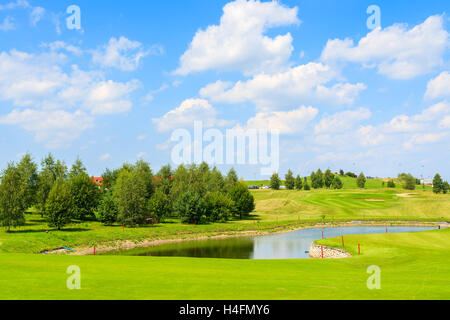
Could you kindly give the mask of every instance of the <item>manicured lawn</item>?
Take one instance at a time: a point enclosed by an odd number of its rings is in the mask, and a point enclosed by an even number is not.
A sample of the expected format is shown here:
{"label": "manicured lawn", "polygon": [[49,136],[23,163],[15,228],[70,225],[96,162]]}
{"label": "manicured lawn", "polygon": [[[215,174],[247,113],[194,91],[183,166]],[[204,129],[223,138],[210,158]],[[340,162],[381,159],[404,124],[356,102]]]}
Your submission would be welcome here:
{"label": "manicured lawn", "polygon": [[[196,226],[184,225],[175,220],[156,226],[122,230],[122,226],[104,226],[96,222],[76,223],[61,231],[52,230],[47,234],[45,221],[36,213],[27,215],[27,225],[10,234],[0,230],[0,299],[450,299],[450,230],[433,231],[420,233],[347,236],[345,240],[346,250],[357,254],[357,244],[361,243],[362,255],[342,260],[273,260],[269,261],[119,256],[61,256],[30,254],[63,246],[74,247],[89,247],[110,244],[115,241],[126,240],[133,241],[196,237],[258,230],[268,232],[314,224],[321,221],[334,222],[358,220],[403,221],[450,221],[450,195],[435,195],[428,191],[415,191],[412,197],[406,198],[396,195],[407,191],[383,189],[346,189],[341,191],[321,190],[311,192],[259,190],[253,192],[256,200],[256,210],[247,220]],[[369,265],[379,265],[382,272],[382,290],[367,290],[366,281],[369,276],[366,272]],[[66,268],[71,265],[79,265],[82,275],[82,290],[68,290]],[[323,244],[340,247],[340,239],[326,239]]]}
{"label": "manicured lawn", "polygon": [[[362,243],[363,255],[341,260],[274,260],[270,261],[176,258],[135,257],[123,256],[53,256],[14,254],[1,255],[0,274],[0,299],[450,299],[450,230],[440,230],[421,233],[353,236],[346,237],[346,247],[355,247],[358,243]],[[69,265],[78,265],[81,269],[81,290],[67,290],[66,285],[67,276],[66,270]],[[369,275],[365,272],[370,265],[378,265],[381,269],[381,290],[369,290],[365,284]],[[325,240],[326,244],[340,245],[340,239]]]}

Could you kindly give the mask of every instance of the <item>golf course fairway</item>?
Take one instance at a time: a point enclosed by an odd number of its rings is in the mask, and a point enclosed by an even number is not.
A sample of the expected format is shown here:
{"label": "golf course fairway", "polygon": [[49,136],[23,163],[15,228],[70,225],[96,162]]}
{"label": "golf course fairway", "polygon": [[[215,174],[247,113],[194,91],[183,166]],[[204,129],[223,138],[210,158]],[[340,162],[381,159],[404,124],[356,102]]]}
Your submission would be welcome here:
{"label": "golf course fairway", "polygon": [[[357,235],[345,236],[345,250],[353,255],[347,259],[243,260],[195,258],[92,255],[92,247],[103,248],[125,241],[129,244],[150,240],[207,238],[213,236],[243,235],[249,232],[260,234],[293,230],[326,223],[331,227],[357,220],[389,226],[418,223],[443,223],[450,220],[450,197],[417,190],[408,196],[399,196],[405,190],[371,189],[361,190],[349,189],[338,191],[330,190],[305,192],[291,191],[255,191],[256,210],[246,219],[220,223],[192,226],[173,219],[159,225],[123,229],[121,225],[105,226],[96,221],[75,222],[60,231],[49,229],[45,221],[39,214],[31,212],[26,215],[26,225],[10,233],[0,232],[0,299],[188,299],[273,299],[277,300],[318,299],[450,299],[450,229],[411,233]],[[369,266],[379,266],[381,273],[381,290],[368,290],[367,281],[370,276],[367,272]],[[81,290],[68,290],[68,266],[78,266],[81,273]],[[88,255],[44,255],[39,252],[63,247],[73,248],[78,251],[87,250]],[[316,241],[326,246],[342,248],[341,238]],[[362,254],[358,255],[358,243]]]}
{"label": "golf course fairway", "polygon": [[[415,233],[363,235],[346,236],[345,248],[355,254],[358,242],[362,248],[362,255],[340,260],[240,260],[117,256],[73,256],[6,254],[0,255],[0,299],[226,299],[446,299],[450,299],[450,229]],[[68,290],[65,284],[69,276],[66,271],[70,265],[79,265],[81,272],[81,290]],[[381,290],[369,290],[366,284],[368,277],[367,268],[372,265],[380,266],[381,274]],[[341,247],[340,239],[325,239],[322,244]]]}

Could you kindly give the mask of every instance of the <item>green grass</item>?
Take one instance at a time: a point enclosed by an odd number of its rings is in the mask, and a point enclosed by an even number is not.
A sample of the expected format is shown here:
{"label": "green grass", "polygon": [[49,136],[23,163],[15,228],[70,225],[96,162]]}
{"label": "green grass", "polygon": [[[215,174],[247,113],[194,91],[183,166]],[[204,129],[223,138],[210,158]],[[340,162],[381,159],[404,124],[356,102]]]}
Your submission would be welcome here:
{"label": "green grass", "polygon": [[[366,182],[365,188],[370,189],[384,189],[387,187],[387,183],[389,179],[367,179]],[[357,185],[357,179],[345,176],[339,176],[339,177],[343,183],[343,189],[359,189]],[[270,184],[270,180],[250,180],[246,181],[247,185],[252,186],[264,186],[262,185],[269,186]],[[432,186],[425,186],[419,185],[415,187],[418,190],[432,190]],[[402,190],[402,186],[401,182],[397,179],[392,179],[395,181],[396,187],[394,190]],[[311,181],[310,177],[307,177],[307,181],[311,187]],[[286,181],[281,181],[281,184],[284,185]]]}
{"label": "green grass", "polygon": [[[182,224],[176,219],[169,220],[168,223],[138,228],[125,228],[125,233],[120,225],[105,226],[97,222],[74,223],[61,231],[51,230],[37,213],[26,214],[26,226],[14,230],[9,234],[0,230],[0,253],[39,253],[46,250],[51,250],[65,246],[72,248],[87,247],[106,245],[119,241],[135,241],[169,239],[188,239],[203,236],[211,236],[223,234],[233,234],[244,231],[267,232],[275,231],[281,228],[294,228],[306,225],[311,225],[323,220],[336,222],[360,220],[395,221],[450,221],[450,196],[435,195],[430,192],[416,191],[414,196],[410,198],[402,198],[395,195],[402,192],[386,189],[378,189],[364,190],[349,189],[343,190],[284,191],[258,190],[253,192],[256,202],[256,210],[245,220],[194,226]],[[47,235],[46,230],[50,231]]]}
{"label": "green grass", "polygon": [[[11,254],[1,256],[0,273],[0,299],[450,299],[450,254],[450,229],[423,233],[346,236],[346,249],[355,248],[358,242],[362,244],[362,255],[340,260],[241,260],[112,256],[54,256]],[[81,290],[67,290],[66,285],[67,276],[66,270],[69,265],[78,265],[81,269]],[[381,269],[381,290],[368,290],[366,286],[368,275],[366,271],[369,265],[378,265]],[[324,244],[340,246],[340,239],[325,240]]]}
{"label": "green grass", "polygon": [[[242,231],[258,231],[269,232],[315,224],[323,219],[336,222],[358,220],[403,221],[450,221],[450,195],[435,195],[428,191],[415,191],[412,198],[403,198],[396,195],[406,191],[376,188],[365,190],[360,189],[297,191],[258,190],[253,192],[256,200],[256,210],[247,220],[197,226],[184,225],[175,220],[156,226],[122,230],[122,226],[107,227],[96,222],[76,223],[61,231],[44,232],[49,228],[37,213],[27,214],[27,225],[9,234],[0,230],[0,299],[450,299],[449,283],[450,279],[450,230],[405,234],[346,236],[345,249],[354,254],[360,242],[363,255],[341,260],[275,260],[269,261],[119,256],[59,256],[31,254],[64,246],[72,247],[89,247],[109,244],[115,241],[128,240],[134,241],[182,238],[186,239],[223,234],[233,234]],[[367,267],[374,264],[380,266],[382,271],[382,291],[373,291],[366,289]],[[66,270],[69,265],[79,265],[82,271],[82,291],[66,289]],[[340,247],[340,239],[326,239],[323,244]]]}

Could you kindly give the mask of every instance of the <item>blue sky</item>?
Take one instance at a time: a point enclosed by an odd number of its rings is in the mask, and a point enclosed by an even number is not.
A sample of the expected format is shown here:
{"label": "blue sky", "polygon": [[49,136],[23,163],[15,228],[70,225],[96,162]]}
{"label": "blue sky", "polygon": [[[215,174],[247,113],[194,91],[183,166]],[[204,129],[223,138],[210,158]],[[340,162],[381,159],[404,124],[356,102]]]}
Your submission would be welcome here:
{"label": "blue sky", "polygon": [[[365,171],[366,175],[388,177],[404,171],[429,178],[437,172],[450,179],[450,144],[449,1],[287,1],[275,2],[246,0],[228,1],[195,0],[183,1],[66,1],[0,0],[0,168],[29,151],[37,161],[50,152],[70,165],[78,155],[82,158],[92,175],[100,175],[106,167],[113,168],[126,161],[133,162],[140,158],[150,162],[155,170],[171,161],[170,133],[179,128],[191,129],[193,119],[202,121],[206,127],[222,130],[237,127],[252,129],[275,129],[280,131],[280,173],[284,175],[289,168],[305,176],[317,168],[339,170]],[[66,8],[76,4],[81,10],[81,30],[69,30],[66,24]],[[381,12],[381,29],[369,30],[366,23],[370,15],[366,11],[369,5],[378,5]],[[256,165],[235,165],[239,173],[246,179],[262,178]],[[218,166],[225,171],[231,166]]]}

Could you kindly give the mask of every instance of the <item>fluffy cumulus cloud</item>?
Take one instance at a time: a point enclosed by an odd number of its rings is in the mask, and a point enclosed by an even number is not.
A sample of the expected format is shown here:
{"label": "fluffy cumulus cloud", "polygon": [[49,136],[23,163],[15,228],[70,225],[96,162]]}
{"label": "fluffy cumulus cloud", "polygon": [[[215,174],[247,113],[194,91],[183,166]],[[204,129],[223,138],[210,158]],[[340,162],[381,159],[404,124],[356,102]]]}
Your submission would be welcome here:
{"label": "fluffy cumulus cloud", "polygon": [[257,0],[237,0],[224,6],[220,24],[210,26],[205,30],[199,30],[194,37],[188,49],[180,59],[180,66],[174,73],[185,75],[190,73],[208,70],[231,71],[240,71],[247,75],[262,72],[271,72],[276,71],[285,66],[293,50],[292,37],[289,33],[271,38],[265,34],[271,28],[299,24],[300,22],[297,16],[298,9],[285,7],[276,1],[264,2]]}
{"label": "fluffy cumulus cloud", "polygon": [[120,37],[119,39],[112,37],[107,44],[93,51],[93,62],[105,68],[115,68],[124,71],[132,71],[138,68],[143,58],[150,54],[162,53],[162,48],[155,46],[150,49],[144,49],[144,47],[139,41],[132,41],[124,37]]}
{"label": "fluffy cumulus cloud", "polygon": [[328,85],[331,81],[339,76],[337,72],[327,65],[320,63],[309,63],[275,74],[259,74],[246,81],[240,81],[234,84],[227,82],[218,81],[208,85],[200,90],[200,95],[214,102],[239,103],[249,101],[255,104],[258,109],[263,110],[270,110],[290,107],[294,107],[300,103],[311,103],[326,102],[334,105],[349,104],[354,102],[360,91],[366,89],[365,85],[361,83],[353,84],[340,82]]}
{"label": "fluffy cumulus cloud", "polygon": [[217,119],[218,112],[207,100],[201,99],[187,99],[181,103],[181,105],[177,108],[168,112],[160,118],[153,119],[153,121],[157,126],[158,131],[165,132],[176,129],[183,128],[187,129],[192,127],[195,121],[202,121],[204,128],[216,126],[220,127],[229,124],[229,121]]}
{"label": "fluffy cumulus cloud", "polygon": [[258,113],[253,117],[248,120],[245,129],[264,130],[275,130],[282,134],[295,134],[304,131],[306,125],[307,125],[318,115],[318,109],[309,106],[309,107],[303,106],[297,109],[285,112],[281,111],[273,112],[262,112]]}
{"label": "fluffy cumulus cloud", "polygon": [[14,110],[6,116],[0,117],[0,124],[18,125],[27,131],[34,132],[36,141],[44,144],[49,148],[60,148],[77,139],[83,131],[92,127],[95,119],[82,111],[78,110],[74,112],[70,112],[62,110],[46,110],[26,109],[24,110]]}
{"label": "fluffy cumulus cloud", "polygon": [[[50,50],[39,54],[32,54],[15,50],[0,53],[0,101],[4,101],[14,108],[9,114],[0,116],[1,123],[21,126],[28,131],[34,132],[37,141],[53,148],[69,144],[85,130],[92,126],[94,119],[94,115],[102,115],[119,113],[129,111],[132,106],[130,94],[140,86],[138,80],[131,80],[127,82],[117,82],[106,79],[104,73],[98,70],[88,71],[81,70],[75,65],[68,66],[68,56],[50,46]],[[58,47],[68,47],[60,43]]]}
{"label": "fluffy cumulus cloud", "polygon": [[450,74],[448,71],[444,71],[439,75],[435,78],[429,81],[427,86],[427,90],[425,96],[428,99],[446,98],[450,98]]}
{"label": "fluffy cumulus cloud", "polygon": [[321,56],[322,61],[329,63],[344,61],[361,63],[370,68],[376,67],[379,73],[390,78],[399,79],[410,79],[423,74],[429,73],[436,67],[443,63],[443,55],[449,44],[449,35],[443,26],[443,16],[436,15],[430,17],[420,24],[410,29],[404,24],[396,24],[384,29],[377,28],[361,39],[356,46],[352,39],[339,40],[341,39],[329,40]]}
{"label": "fluffy cumulus cloud", "polygon": [[441,102],[424,109],[421,113],[412,116],[404,115],[398,115],[388,122],[383,123],[377,126],[370,125],[366,126],[361,126],[358,130],[358,136],[363,146],[376,146],[385,143],[399,146],[403,145],[404,149],[412,150],[416,146],[431,144],[442,141],[449,133],[443,121],[450,115],[450,103],[446,102]]}

